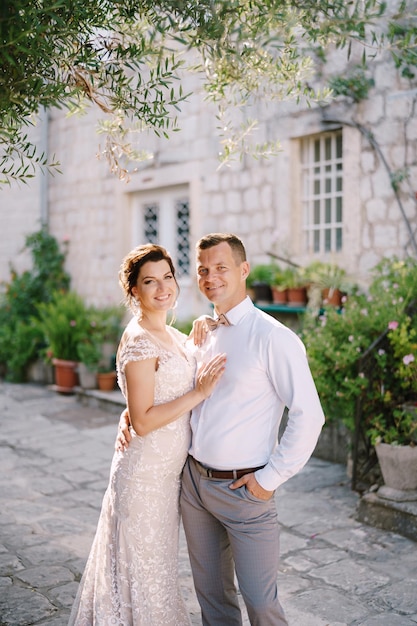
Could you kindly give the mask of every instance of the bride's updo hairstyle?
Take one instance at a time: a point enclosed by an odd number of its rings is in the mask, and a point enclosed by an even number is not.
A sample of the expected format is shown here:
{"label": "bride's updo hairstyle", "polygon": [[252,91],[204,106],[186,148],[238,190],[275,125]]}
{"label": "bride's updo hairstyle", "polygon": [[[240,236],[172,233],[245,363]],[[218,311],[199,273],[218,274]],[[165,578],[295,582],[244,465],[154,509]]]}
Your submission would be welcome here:
{"label": "bride's updo hairstyle", "polygon": [[175,268],[172,260],[166,249],[159,245],[148,243],[137,247],[130,251],[123,260],[119,272],[119,282],[124,292],[126,305],[133,311],[137,311],[137,303],[131,289],[136,286],[140,271],[143,265],[148,262],[157,262],[163,260],[167,262],[172,273],[179,293],[179,286],[175,276]]}

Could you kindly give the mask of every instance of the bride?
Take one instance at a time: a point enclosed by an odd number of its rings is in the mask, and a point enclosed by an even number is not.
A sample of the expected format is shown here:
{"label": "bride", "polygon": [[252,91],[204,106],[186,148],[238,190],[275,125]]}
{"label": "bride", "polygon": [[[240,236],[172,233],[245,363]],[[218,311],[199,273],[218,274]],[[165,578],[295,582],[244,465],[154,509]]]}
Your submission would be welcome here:
{"label": "bride", "polygon": [[178,576],[179,496],[181,474],[190,443],[190,410],[210,395],[223,373],[225,365],[225,355],[217,355],[196,373],[194,360],[184,347],[187,337],[167,324],[167,312],[174,307],[179,292],[173,263],[165,248],[152,244],[146,244],[133,249],[122,262],[119,278],[127,303],[135,314],[123,333],[117,353],[118,382],[126,400],[132,428],[132,440],[127,450],[115,452],[111,466],[109,483],[104,497],[96,534],[70,617],[69,626],[189,626],[190,622],[179,588]]}

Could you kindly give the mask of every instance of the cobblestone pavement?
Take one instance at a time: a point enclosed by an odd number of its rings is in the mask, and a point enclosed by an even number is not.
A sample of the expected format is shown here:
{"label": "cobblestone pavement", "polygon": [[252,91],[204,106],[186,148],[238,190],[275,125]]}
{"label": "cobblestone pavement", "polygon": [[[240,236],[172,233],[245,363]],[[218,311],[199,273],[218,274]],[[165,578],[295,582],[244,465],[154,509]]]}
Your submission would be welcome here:
{"label": "cobblestone pavement", "polygon": [[[74,396],[61,396],[43,386],[0,384],[0,626],[66,626],[70,609],[94,534],[102,498],[107,482],[118,416],[117,412],[81,405]],[[313,458],[302,472],[280,488],[276,496],[281,525],[281,568],[278,576],[281,598],[290,626],[412,626],[417,624],[417,543],[397,535],[363,525],[355,520],[358,496],[350,490],[344,467]],[[198,606],[194,593],[185,544],[182,536],[180,559],[180,579],[193,624],[201,625]]]}

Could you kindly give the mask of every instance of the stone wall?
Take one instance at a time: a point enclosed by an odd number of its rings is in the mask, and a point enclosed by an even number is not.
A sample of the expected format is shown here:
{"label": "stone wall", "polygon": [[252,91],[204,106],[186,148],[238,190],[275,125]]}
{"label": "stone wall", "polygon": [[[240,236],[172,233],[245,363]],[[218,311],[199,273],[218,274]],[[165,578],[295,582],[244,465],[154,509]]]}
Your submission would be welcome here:
{"label": "stone wall", "polygon": [[[9,186],[3,187],[0,191],[0,282],[10,280],[10,263],[19,272],[25,270],[30,263],[30,257],[27,253],[22,251],[25,241],[25,236],[39,229],[42,220],[45,215],[46,178],[38,175],[29,185],[19,184],[14,182]],[[42,126],[41,124],[29,130],[30,137],[40,146],[42,145]]]}

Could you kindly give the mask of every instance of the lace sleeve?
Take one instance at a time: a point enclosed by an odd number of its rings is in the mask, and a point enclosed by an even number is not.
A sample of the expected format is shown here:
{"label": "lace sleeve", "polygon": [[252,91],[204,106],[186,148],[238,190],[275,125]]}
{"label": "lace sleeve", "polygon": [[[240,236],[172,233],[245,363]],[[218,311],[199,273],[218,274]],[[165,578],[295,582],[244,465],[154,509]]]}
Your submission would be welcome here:
{"label": "lace sleeve", "polygon": [[149,339],[141,337],[137,337],[129,340],[122,346],[118,356],[118,369],[120,374],[124,374],[125,367],[128,362],[144,360],[151,358],[157,358],[159,355],[157,346],[150,341]]}
{"label": "lace sleeve", "polygon": [[135,336],[121,342],[117,356],[117,379],[119,387],[126,399],[126,390],[125,367],[128,362],[144,360],[151,358],[155,358],[159,357],[158,347],[148,339],[143,337]]}

